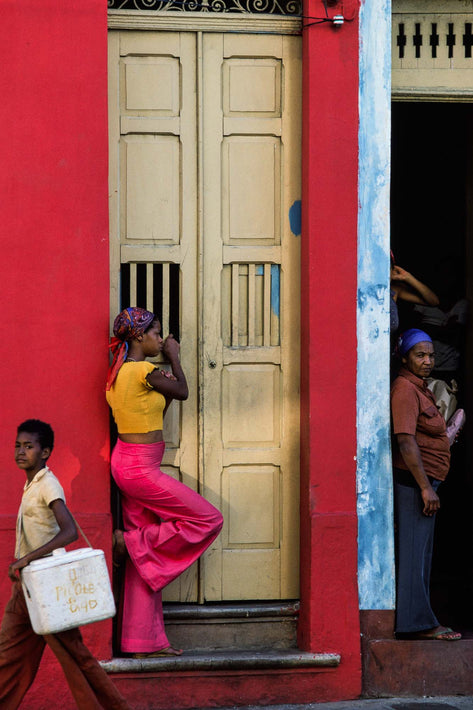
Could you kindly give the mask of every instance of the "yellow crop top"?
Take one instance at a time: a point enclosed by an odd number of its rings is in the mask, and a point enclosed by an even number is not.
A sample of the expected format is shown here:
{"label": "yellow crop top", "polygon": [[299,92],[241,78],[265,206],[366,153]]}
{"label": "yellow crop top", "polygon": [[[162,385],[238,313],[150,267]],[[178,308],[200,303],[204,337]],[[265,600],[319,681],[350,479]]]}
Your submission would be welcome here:
{"label": "yellow crop top", "polygon": [[155,365],[147,361],[126,362],[121,366],[116,379],[110,390],[106,392],[106,399],[111,408],[119,433],[145,433],[163,428],[163,413],[166,402],[165,397],[151,387],[146,378],[149,373],[156,369]]}

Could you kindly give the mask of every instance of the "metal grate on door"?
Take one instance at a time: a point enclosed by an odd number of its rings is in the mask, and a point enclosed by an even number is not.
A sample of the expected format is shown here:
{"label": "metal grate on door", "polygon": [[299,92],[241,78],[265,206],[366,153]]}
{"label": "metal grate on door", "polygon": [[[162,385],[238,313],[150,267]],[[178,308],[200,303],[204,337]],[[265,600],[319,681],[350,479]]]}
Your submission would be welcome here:
{"label": "metal grate on door", "polygon": [[121,264],[120,273],[120,310],[132,305],[144,308],[156,314],[161,321],[163,337],[171,332],[178,341],[180,336],[180,270],[178,264],[164,263],[127,263]]}
{"label": "metal grate on door", "polygon": [[245,13],[260,14],[264,13],[278,15],[300,15],[302,8],[301,0],[108,0],[108,10],[115,10],[173,11],[192,13]]}
{"label": "metal grate on door", "polygon": [[223,272],[223,319],[222,328],[224,345],[228,347],[263,347],[280,346],[280,266],[276,264],[233,263],[225,266]]}

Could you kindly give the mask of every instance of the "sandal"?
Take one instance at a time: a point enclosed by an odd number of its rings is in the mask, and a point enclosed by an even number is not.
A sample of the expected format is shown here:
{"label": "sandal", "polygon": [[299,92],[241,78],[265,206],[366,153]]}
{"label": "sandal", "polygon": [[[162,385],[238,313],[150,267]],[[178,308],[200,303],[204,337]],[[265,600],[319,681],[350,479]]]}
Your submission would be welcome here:
{"label": "sandal", "polygon": [[135,653],[131,656],[136,659],[145,659],[150,658],[180,656],[184,652],[181,650],[175,649],[170,646],[165,648],[158,651],[146,653]]}
{"label": "sandal", "polygon": [[453,631],[450,627],[438,627],[438,629],[434,630],[433,633],[425,633],[421,632],[415,636],[416,639],[425,640],[433,640],[456,641],[462,639],[462,633]]}

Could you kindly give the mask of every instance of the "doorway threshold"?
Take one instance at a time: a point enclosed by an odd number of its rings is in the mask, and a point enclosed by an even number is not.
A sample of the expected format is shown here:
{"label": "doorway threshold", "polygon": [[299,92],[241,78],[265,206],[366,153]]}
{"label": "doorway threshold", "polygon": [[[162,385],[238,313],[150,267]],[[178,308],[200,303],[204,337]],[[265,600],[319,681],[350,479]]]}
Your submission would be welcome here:
{"label": "doorway threshold", "polygon": [[163,606],[166,630],[171,646],[185,649],[181,656],[163,656],[155,658],[136,659],[131,657],[118,657],[101,664],[108,673],[134,673],[163,671],[274,670],[324,667],[330,669],[340,664],[340,655],[336,653],[304,652],[297,648],[297,622],[300,606],[298,599],[281,602],[222,603],[205,605],[169,603]]}
{"label": "doorway threshold", "polygon": [[242,651],[271,649],[276,650],[297,650],[297,625],[300,605],[298,600],[271,602],[215,603],[202,605],[169,603],[164,605],[164,618],[168,640],[173,647],[205,652],[237,650]]}
{"label": "doorway threshold", "polygon": [[225,707],[251,704],[257,701],[261,705],[278,703],[305,702],[332,697],[328,689],[333,687],[333,676],[345,673],[346,666],[337,648],[317,648],[312,653],[297,649],[297,623],[299,611],[299,601],[274,602],[216,603],[202,605],[169,603],[164,605],[166,630],[171,646],[184,649],[183,655],[138,659],[127,657],[114,658],[100,663],[125,696],[141,703],[139,707],[148,710],[190,710],[197,707]]}

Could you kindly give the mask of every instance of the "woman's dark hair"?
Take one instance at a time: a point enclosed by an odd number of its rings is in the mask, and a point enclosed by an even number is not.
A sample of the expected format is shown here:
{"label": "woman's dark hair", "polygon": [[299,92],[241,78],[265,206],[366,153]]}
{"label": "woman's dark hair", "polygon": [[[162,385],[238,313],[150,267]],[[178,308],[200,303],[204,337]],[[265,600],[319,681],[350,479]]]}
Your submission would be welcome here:
{"label": "woman's dark hair", "polygon": [[160,322],[160,320],[158,316],[154,315],[154,317],[150,324],[145,328],[144,332],[148,332],[157,322]]}
{"label": "woman's dark hair", "polygon": [[54,445],[54,433],[52,428],[49,424],[37,419],[29,419],[20,424],[17,429],[17,434],[24,432],[37,435],[38,441],[42,449],[49,448],[52,452]]}

